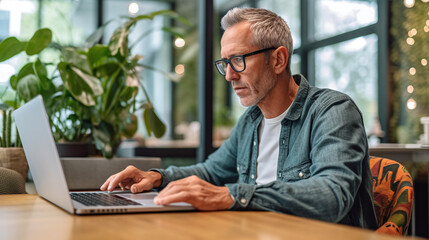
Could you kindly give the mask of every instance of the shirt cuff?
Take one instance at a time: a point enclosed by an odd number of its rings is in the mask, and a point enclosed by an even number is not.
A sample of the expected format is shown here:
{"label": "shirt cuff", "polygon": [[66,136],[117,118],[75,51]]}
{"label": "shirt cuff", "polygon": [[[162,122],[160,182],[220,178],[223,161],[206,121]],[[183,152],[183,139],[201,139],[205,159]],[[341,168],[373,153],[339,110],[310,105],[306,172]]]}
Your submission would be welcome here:
{"label": "shirt cuff", "polygon": [[228,209],[230,210],[241,210],[246,209],[249,205],[254,193],[256,189],[256,185],[252,184],[239,184],[235,183],[233,184],[226,184],[227,187],[231,195],[234,199],[235,200],[233,205]]}

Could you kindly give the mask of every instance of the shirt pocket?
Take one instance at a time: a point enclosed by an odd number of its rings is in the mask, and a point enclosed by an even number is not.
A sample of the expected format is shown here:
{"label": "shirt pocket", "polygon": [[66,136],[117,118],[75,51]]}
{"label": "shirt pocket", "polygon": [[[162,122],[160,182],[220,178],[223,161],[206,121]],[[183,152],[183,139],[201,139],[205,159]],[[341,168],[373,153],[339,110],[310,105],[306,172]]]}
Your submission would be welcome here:
{"label": "shirt pocket", "polygon": [[282,178],[281,176],[282,181],[289,182],[293,182],[309,178],[311,176],[310,171],[310,166],[311,166],[310,162],[307,162],[287,169],[282,171]]}

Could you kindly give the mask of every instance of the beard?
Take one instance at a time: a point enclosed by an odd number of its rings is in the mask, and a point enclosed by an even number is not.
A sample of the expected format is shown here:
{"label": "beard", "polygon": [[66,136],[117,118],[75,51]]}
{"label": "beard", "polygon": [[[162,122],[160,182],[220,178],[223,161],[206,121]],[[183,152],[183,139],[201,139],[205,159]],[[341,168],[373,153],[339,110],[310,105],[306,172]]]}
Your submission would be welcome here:
{"label": "beard", "polygon": [[242,88],[246,89],[245,93],[241,94],[236,92],[236,94],[239,99],[241,105],[245,107],[256,105],[262,101],[271,91],[277,83],[277,76],[271,71],[265,71],[260,79],[256,78],[253,85],[246,82],[240,81],[232,81],[231,83],[233,88]]}

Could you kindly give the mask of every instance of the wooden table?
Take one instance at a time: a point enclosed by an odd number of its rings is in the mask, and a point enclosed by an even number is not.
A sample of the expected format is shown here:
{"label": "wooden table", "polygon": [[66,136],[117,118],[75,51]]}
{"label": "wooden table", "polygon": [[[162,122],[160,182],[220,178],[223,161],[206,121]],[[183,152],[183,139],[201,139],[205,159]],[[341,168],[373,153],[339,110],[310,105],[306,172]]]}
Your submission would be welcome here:
{"label": "wooden table", "polygon": [[[172,239],[214,239],[218,240],[235,239],[316,239],[343,240],[366,239],[379,240],[398,239],[397,237],[376,233],[372,231],[336,224],[327,223],[278,213],[246,211],[239,212],[233,211],[203,212],[151,213],[133,214],[85,216],[74,216],[60,209],[36,195],[25,194],[23,195],[0,195],[0,238],[5,240],[14,239],[54,239],[58,240],[65,239],[153,239],[157,240]],[[419,239],[417,238],[405,238],[409,239]]]}

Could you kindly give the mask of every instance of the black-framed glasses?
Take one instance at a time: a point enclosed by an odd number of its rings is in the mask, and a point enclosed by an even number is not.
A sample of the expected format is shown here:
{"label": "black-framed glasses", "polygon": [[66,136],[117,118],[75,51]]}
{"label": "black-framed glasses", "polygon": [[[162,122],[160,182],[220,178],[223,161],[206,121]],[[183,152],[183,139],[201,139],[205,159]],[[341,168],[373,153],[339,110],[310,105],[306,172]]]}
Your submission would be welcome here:
{"label": "black-framed glasses", "polygon": [[226,75],[226,71],[228,66],[228,64],[230,64],[232,69],[236,72],[241,72],[245,70],[246,69],[245,58],[249,56],[255,55],[266,51],[275,49],[277,48],[271,47],[270,48],[266,48],[249,53],[242,55],[240,55],[234,56],[228,59],[221,59],[214,62],[215,65],[219,73],[224,76]]}

